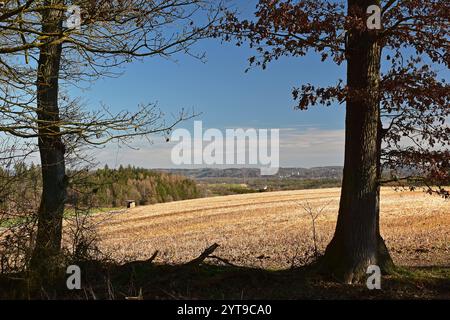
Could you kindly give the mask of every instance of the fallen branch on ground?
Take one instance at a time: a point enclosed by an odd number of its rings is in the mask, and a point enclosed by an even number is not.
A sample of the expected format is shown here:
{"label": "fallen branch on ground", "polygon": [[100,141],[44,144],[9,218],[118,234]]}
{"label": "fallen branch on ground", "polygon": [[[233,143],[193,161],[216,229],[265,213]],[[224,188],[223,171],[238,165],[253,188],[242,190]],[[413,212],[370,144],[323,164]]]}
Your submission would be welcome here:
{"label": "fallen branch on ground", "polygon": [[235,267],[239,267],[238,266],[232,263],[227,259],[221,258],[217,256],[213,255],[209,255],[211,256],[208,256],[208,258],[215,259],[229,266]]}
{"label": "fallen branch on ground", "polygon": [[204,251],[200,256],[187,263],[186,265],[198,265],[200,264],[214,252],[219,246],[217,243],[215,243],[206,249]]}

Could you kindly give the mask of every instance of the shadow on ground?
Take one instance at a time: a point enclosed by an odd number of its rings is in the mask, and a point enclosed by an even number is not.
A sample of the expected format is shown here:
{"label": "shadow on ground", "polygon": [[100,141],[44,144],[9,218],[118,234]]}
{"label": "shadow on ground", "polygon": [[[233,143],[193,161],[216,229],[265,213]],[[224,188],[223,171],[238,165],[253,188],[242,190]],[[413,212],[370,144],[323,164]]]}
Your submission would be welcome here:
{"label": "shadow on ground", "polygon": [[137,261],[121,265],[87,261],[79,264],[82,271],[82,290],[69,291],[65,285],[67,276],[63,271],[52,289],[44,285],[37,291],[30,293],[26,280],[20,275],[0,275],[0,299],[129,299],[133,300],[148,299],[311,299],[450,299],[450,266],[440,267],[401,267],[392,275],[382,277],[382,290],[368,290],[365,284],[349,285],[340,284],[318,275],[311,266],[288,270],[274,271],[225,265],[211,265],[207,263],[178,265],[159,265],[146,261]]}

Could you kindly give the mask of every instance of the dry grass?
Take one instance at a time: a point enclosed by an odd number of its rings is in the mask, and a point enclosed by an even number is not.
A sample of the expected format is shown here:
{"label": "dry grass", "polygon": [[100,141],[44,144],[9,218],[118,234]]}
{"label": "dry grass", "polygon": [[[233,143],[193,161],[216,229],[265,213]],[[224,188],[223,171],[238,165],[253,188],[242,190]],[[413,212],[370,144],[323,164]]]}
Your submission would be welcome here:
{"label": "dry grass", "polygon": [[[289,268],[293,262],[297,264],[301,263],[303,253],[309,250],[312,245],[311,220],[299,204],[307,200],[314,207],[320,207],[329,203],[322,215],[316,222],[319,248],[323,250],[331,238],[336,221],[340,188],[263,193],[199,199],[146,206],[112,214],[99,214],[95,216],[99,223],[98,231],[101,241],[101,248],[112,253],[115,258],[146,259],[157,249],[161,253],[155,261],[162,263],[180,263],[188,261],[197,256],[203,249],[216,242],[221,245],[215,254],[237,265],[278,269]],[[386,187],[382,192],[382,232],[397,264],[412,266],[450,266],[450,202],[434,196],[430,196],[419,192],[398,192]]]}

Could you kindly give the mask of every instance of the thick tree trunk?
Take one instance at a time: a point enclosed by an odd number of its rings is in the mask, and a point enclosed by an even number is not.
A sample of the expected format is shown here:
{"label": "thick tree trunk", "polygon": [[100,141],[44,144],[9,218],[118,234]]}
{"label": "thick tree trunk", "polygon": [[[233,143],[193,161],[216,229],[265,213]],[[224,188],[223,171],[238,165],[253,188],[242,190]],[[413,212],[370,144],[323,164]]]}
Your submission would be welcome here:
{"label": "thick tree trunk", "polygon": [[[380,188],[379,184],[380,170],[380,135],[379,87],[381,47],[372,31],[358,31],[354,30],[349,32],[347,46],[347,82],[349,90],[347,101],[344,174],[338,219],[334,237],[328,246],[322,261],[322,267],[340,281],[348,283],[356,282],[363,278],[369,265],[379,265],[382,269],[386,269],[383,264],[392,262],[379,230],[379,206]],[[372,0],[363,1],[357,0],[349,0],[349,8],[356,6],[360,9],[360,13],[365,21],[364,15],[368,6],[380,2]]]}
{"label": "thick tree trunk", "polygon": [[[62,224],[66,194],[67,181],[65,173],[65,154],[64,145],[60,134],[59,121],[58,94],[58,83],[62,46],[57,42],[41,47],[38,67],[37,90],[37,109],[39,134],[38,143],[40,153],[42,169],[43,190],[38,215],[38,227],[35,246],[31,260],[31,268],[35,271],[44,274],[50,271],[51,266],[57,262],[56,260],[60,252],[62,233]],[[43,11],[42,22],[43,33],[60,33],[62,29],[63,12],[59,10],[50,10]],[[56,0],[50,3],[61,2]]]}

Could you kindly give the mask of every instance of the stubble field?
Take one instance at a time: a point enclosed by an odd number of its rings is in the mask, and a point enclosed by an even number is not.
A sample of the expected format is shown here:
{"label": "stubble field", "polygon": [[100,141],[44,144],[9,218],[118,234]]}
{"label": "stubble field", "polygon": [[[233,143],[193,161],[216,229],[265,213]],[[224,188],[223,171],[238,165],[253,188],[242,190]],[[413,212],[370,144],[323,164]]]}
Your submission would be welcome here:
{"label": "stubble field", "polygon": [[[196,257],[207,247],[214,243],[221,245],[214,254],[238,266],[260,267],[271,269],[283,269],[307,263],[312,253],[313,243],[311,218],[301,206],[307,204],[314,209],[325,208],[316,222],[318,248],[323,251],[332,236],[336,222],[340,188],[262,193],[198,199],[139,207],[114,213],[105,213],[96,215],[101,249],[118,259],[147,259],[158,249],[159,254],[154,262],[169,264],[176,264],[186,262]],[[450,202],[436,196],[427,195],[421,192],[398,192],[389,188],[383,188],[381,206],[381,231],[396,263],[405,266],[450,266]],[[211,264],[219,261],[211,258]]]}

